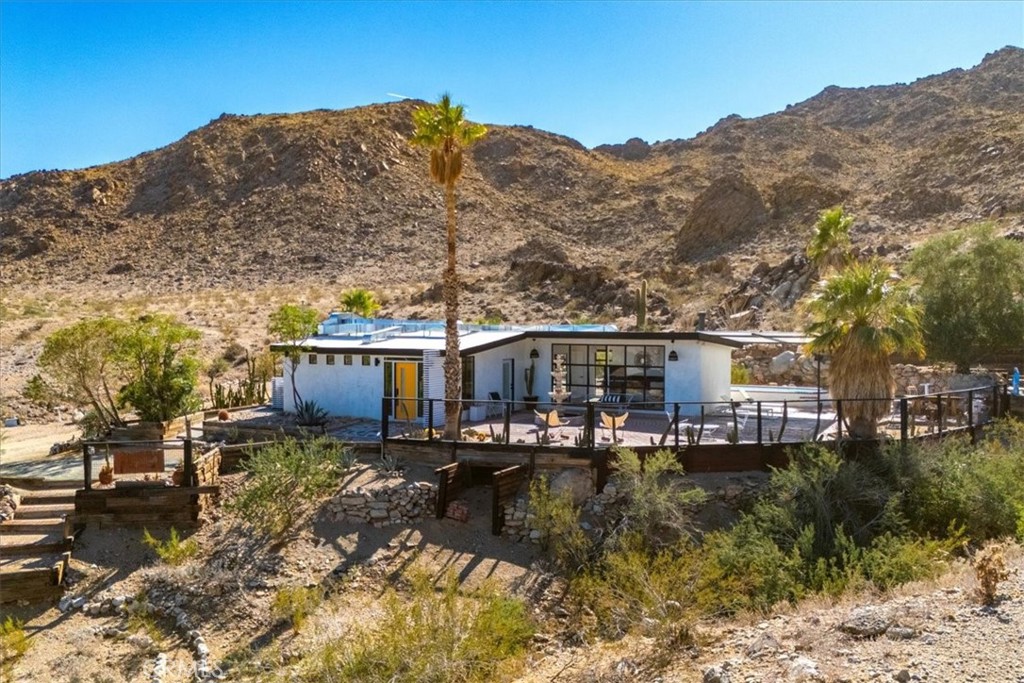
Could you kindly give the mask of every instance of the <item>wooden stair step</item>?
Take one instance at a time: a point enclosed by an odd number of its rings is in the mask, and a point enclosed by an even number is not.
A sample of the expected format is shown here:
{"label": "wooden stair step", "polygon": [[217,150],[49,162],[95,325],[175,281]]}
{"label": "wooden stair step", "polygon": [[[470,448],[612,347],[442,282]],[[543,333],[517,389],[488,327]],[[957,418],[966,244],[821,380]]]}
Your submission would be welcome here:
{"label": "wooden stair step", "polygon": [[70,558],[71,552],[51,553],[32,556],[17,556],[11,557],[5,556],[0,559],[0,575],[6,587],[8,582],[16,579],[36,577],[41,573],[56,572],[56,579],[62,579]]}
{"label": "wooden stair step", "polygon": [[74,504],[76,490],[72,489],[53,489],[55,490],[37,491],[30,492],[23,496],[21,500],[21,505],[28,506],[62,504]]}
{"label": "wooden stair step", "polygon": [[34,533],[16,532],[8,533],[0,533],[0,550],[5,557],[30,555],[42,555],[52,553],[60,553],[71,550],[73,538],[64,536],[62,532],[58,533]]}
{"label": "wooden stair step", "polygon": [[0,603],[10,603],[22,601],[34,602],[58,598],[63,595],[62,572],[58,572],[58,567],[44,568],[27,573],[21,573],[9,576],[5,573],[0,573],[3,583],[3,591],[0,591]]}
{"label": "wooden stair step", "polygon": [[65,521],[62,517],[30,518],[22,518],[16,517],[13,519],[0,522],[0,534],[4,534],[12,532],[32,532],[39,533],[60,532],[64,531]]}
{"label": "wooden stair step", "polygon": [[20,519],[39,519],[58,518],[63,515],[73,515],[75,511],[74,503],[68,504],[28,505],[23,503],[15,510],[15,520]]}

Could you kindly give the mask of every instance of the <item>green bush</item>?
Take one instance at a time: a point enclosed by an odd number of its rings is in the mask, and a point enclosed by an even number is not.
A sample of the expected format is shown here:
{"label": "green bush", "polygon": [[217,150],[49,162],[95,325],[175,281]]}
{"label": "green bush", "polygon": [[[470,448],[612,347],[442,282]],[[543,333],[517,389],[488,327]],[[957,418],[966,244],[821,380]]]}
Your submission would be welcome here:
{"label": "green bush", "polygon": [[1024,508],[1024,489],[1020,484],[1024,479],[1024,422],[1005,420],[992,425],[978,444],[972,446],[966,438],[948,438],[942,441],[910,448],[902,465],[906,498],[905,510],[910,526],[920,534],[942,535],[952,519],[963,525],[966,536],[973,542],[979,543],[989,539],[1016,535],[1021,518],[1020,510]]}
{"label": "green bush", "polygon": [[591,544],[579,523],[580,510],[574,505],[570,491],[566,491],[556,494],[551,491],[547,476],[540,476],[530,482],[527,521],[532,528],[540,532],[540,547],[549,552],[558,567],[570,575],[576,573],[587,563]]}
{"label": "green bush", "polygon": [[534,631],[526,605],[487,586],[471,592],[460,591],[456,575],[449,574],[438,591],[427,574],[413,576],[407,595],[390,590],[382,600],[384,612],[375,625],[327,642],[306,656],[301,665],[300,679],[312,683],[340,681],[449,683],[510,680],[521,669],[524,653]]}
{"label": "green bush", "polygon": [[16,660],[22,657],[28,651],[30,643],[24,630],[22,622],[9,616],[0,624],[0,674],[4,680],[13,680],[13,666]]}
{"label": "green bush", "polygon": [[194,539],[182,540],[175,527],[171,527],[168,539],[162,541],[151,535],[148,529],[144,529],[143,542],[146,546],[154,550],[160,559],[167,564],[174,566],[180,565],[198,554],[200,548]]}
{"label": "green bush", "polygon": [[649,455],[642,461],[633,450],[618,447],[615,451],[617,472],[614,477],[615,484],[626,497],[609,538],[610,543],[616,543],[621,536],[636,533],[640,534],[648,547],[655,548],[670,545],[689,535],[691,518],[688,507],[704,502],[707,496],[701,488],[682,488],[680,478],[684,471],[674,453],[666,449]]}
{"label": "green bush", "polygon": [[276,619],[289,621],[296,632],[300,630],[307,619],[319,606],[324,598],[323,589],[316,586],[305,587],[301,586],[286,586],[278,589],[271,604],[271,611]]}
{"label": "green bush", "polygon": [[266,446],[251,454],[243,466],[248,476],[242,489],[226,506],[253,526],[277,537],[291,528],[304,503],[321,497],[334,490],[338,484],[339,468],[344,448],[340,442],[328,437],[321,437],[301,442],[291,438]]}
{"label": "green bush", "polygon": [[674,641],[689,632],[690,625],[700,612],[695,591],[701,560],[699,548],[689,543],[681,543],[674,547],[652,551],[639,533],[633,533],[620,537],[615,547],[606,547],[598,559],[571,582],[570,597],[579,612],[593,611],[597,631],[604,637],[619,638],[640,624],[656,625],[657,634]]}
{"label": "green bush", "polygon": [[735,363],[731,364],[730,383],[734,385],[743,385],[750,384],[752,380],[752,376],[750,371],[746,366]]}

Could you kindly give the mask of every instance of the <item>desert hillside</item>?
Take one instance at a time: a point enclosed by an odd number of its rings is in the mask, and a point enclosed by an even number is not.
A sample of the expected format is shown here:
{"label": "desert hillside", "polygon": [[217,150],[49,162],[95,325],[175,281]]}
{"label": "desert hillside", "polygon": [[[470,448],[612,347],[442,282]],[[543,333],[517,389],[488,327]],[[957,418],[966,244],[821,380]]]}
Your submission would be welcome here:
{"label": "desert hillside", "polygon": [[[648,143],[638,139],[588,149],[571,139],[527,126],[489,126],[489,135],[472,149],[459,193],[460,262],[466,286],[463,316],[528,322],[570,319],[629,320],[636,283],[647,277],[652,294],[649,320],[667,329],[692,327],[697,310],[708,310],[711,326],[793,326],[793,306],[808,284],[799,280],[800,254],[817,211],[840,202],[859,218],[854,230],[857,246],[899,262],[915,242],[930,234],[991,218],[1009,232],[1024,233],[1024,50],[1007,46],[976,65],[902,84],[856,89],[830,88],[783,111],[750,120],[730,115],[693,139]],[[414,100],[338,111],[321,110],[289,115],[222,116],[176,142],[120,162],[80,170],[32,172],[0,181],[0,262],[3,292],[2,369],[9,378],[32,366],[43,336],[67,319],[103,312],[166,309],[203,328],[211,349],[230,341],[262,345],[268,308],[283,300],[302,300],[327,309],[346,286],[368,287],[384,298],[386,315],[432,317],[441,315],[439,278],[444,216],[441,192],[427,178],[427,153],[408,144]]]}

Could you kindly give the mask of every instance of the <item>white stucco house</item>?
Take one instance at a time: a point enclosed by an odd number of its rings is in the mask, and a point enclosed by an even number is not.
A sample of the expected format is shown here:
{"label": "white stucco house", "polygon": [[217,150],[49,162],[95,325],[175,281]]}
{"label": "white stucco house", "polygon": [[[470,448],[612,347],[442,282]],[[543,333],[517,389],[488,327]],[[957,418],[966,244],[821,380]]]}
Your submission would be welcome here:
{"label": "white stucco house", "polygon": [[[507,401],[520,402],[527,393],[524,370],[534,364],[535,374],[534,392],[544,404],[553,388],[552,370],[555,356],[563,356],[570,402],[579,404],[598,396],[615,394],[628,399],[630,410],[665,411],[670,404],[681,403],[681,414],[698,414],[700,402],[719,402],[730,393],[731,351],[750,342],[735,333],[699,331],[681,332],[623,332],[610,325],[541,325],[531,326],[460,324],[460,350],[463,362],[463,399],[485,401],[496,395]],[[302,400],[312,400],[335,416],[380,418],[386,398],[390,415],[424,421],[424,402],[416,399],[444,399],[444,326],[442,322],[366,319],[347,313],[333,313],[320,326],[316,335],[303,341],[304,350],[294,376]],[[283,409],[295,411],[288,368],[284,374]],[[442,423],[440,401],[435,404],[435,424]],[[287,344],[277,342],[271,349],[283,350]]]}

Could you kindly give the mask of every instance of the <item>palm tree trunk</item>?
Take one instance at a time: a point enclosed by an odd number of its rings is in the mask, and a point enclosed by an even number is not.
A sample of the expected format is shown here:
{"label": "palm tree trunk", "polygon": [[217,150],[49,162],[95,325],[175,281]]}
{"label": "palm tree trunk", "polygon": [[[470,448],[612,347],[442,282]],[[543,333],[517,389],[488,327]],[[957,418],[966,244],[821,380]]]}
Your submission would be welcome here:
{"label": "palm tree trunk", "polygon": [[445,308],[445,357],[443,365],[445,381],[445,425],[444,438],[454,440],[459,438],[461,411],[459,400],[461,396],[461,363],[458,330],[458,307],[459,283],[456,265],[456,221],[455,188],[454,183],[447,183],[445,187],[445,197],[447,217],[447,265],[443,275],[442,285]]}

